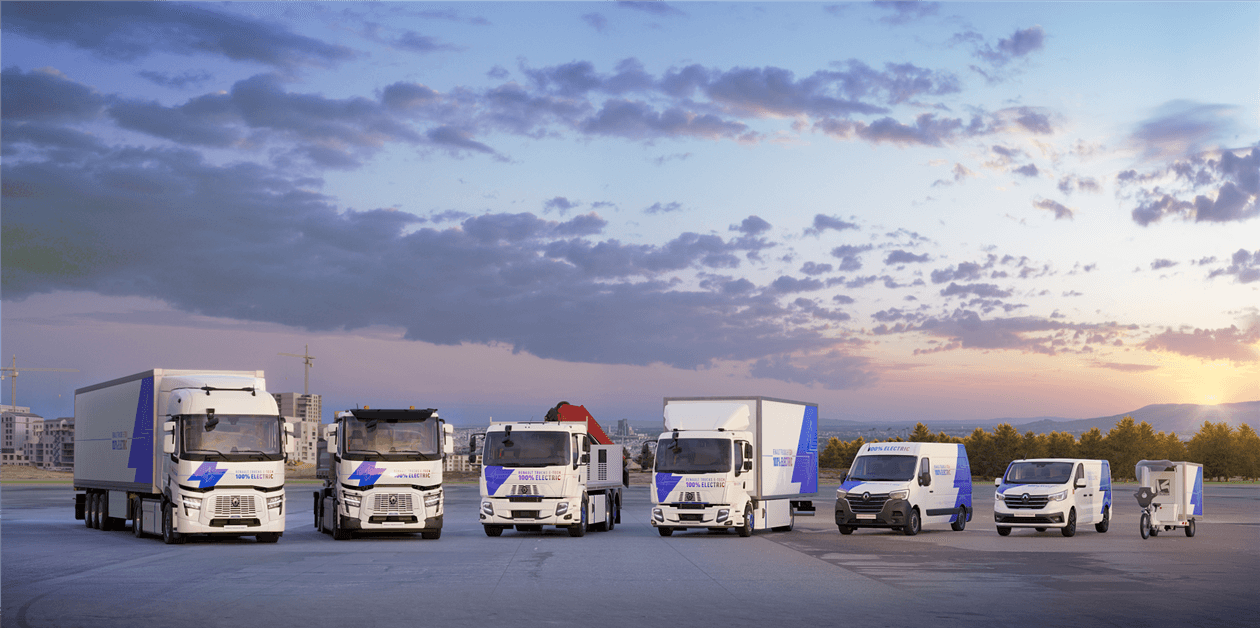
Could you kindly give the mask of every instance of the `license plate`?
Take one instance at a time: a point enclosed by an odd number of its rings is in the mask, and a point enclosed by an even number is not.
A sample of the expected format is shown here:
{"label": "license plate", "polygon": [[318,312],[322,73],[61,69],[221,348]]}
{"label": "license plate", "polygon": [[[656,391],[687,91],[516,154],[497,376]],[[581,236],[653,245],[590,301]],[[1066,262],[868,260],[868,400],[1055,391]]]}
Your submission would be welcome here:
{"label": "license plate", "polygon": [[856,518],[860,520],[875,520],[877,515],[873,514],[856,514]]}
{"label": "license plate", "polygon": [[1013,514],[1018,517],[1032,517],[1036,515],[1034,513],[1018,512]]}

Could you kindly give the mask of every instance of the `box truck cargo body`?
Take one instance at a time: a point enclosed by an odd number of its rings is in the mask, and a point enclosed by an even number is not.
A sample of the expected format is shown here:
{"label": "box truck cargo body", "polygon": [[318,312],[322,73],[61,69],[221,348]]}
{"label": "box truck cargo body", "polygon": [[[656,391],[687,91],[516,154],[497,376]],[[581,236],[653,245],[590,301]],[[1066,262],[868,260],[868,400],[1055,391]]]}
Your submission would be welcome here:
{"label": "box truck cargo body", "polygon": [[154,369],[75,391],[75,465],[76,513],[89,527],[106,530],[120,528],[130,519],[135,535],[158,534],[168,543],[181,543],[188,534],[253,535],[261,542],[276,542],[284,531],[285,456],[293,451],[292,427],[281,418],[274,398],[265,389],[264,372]]}
{"label": "box truck cargo body", "polygon": [[480,519],[486,534],[495,538],[514,526],[518,531],[540,531],[545,525],[566,528],[570,536],[583,537],[589,528],[611,531],[620,520],[622,489],[626,481],[622,446],[614,444],[584,407],[561,403],[549,411],[543,422],[493,422],[484,435],[482,460]]}
{"label": "box truck cargo body", "polygon": [[818,408],[817,404],[762,397],[681,397],[664,399],[664,432],[658,437],[651,491],[651,523],[663,537],[688,528],[734,529],[742,536],[749,536],[757,529],[791,530],[796,514],[813,514],[812,498],[818,487],[818,449],[817,440]]}
{"label": "box truck cargo body", "polygon": [[972,485],[969,463],[964,445],[957,444],[905,442],[865,443],[859,450],[837,493],[835,519],[840,532],[847,535],[857,528],[890,528],[911,536],[917,534],[923,524],[948,523],[954,531],[961,531],[972,516]]}
{"label": "box truck cargo body", "polygon": [[1109,462],[1104,460],[1058,459],[1018,459],[1011,462],[1003,477],[995,479],[994,522],[999,535],[1008,536],[1013,528],[1033,528],[1040,532],[1055,527],[1066,537],[1074,536],[1079,525],[1093,524],[1099,533],[1108,531],[1111,518],[1112,499],[1111,476]]}
{"label": "box truck cargo body", "polygon": [[325,480],[323,489],[315,493],[314,512],[316,529],[331,534],[335,540],[348,539],[357,531],[419,532],[424,539],[440,538],[444,518],[443,481],[443,457],[453,452],[453,429],[439,417],[436,409],[412,409],[359,409],[336,413],[336,423],[328,426],[321,446],[329,455],[321,455],[317,475]]}

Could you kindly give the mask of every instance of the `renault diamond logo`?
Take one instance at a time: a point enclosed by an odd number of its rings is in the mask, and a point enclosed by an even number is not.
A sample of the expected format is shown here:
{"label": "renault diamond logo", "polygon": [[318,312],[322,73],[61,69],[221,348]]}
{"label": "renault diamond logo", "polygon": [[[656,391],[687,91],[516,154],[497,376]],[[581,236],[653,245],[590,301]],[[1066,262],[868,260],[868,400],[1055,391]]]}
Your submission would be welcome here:
{"label": "renault diamond logo", "polygon": [[1030,498],[1029,494],[1026,493],[1022,495],[1022,501],[1024,504],[1028,504]]}
{"label": "renault diamond logo", "polygon": [[869,501],[870,499],[870,494],[869,492],[865,492],[862,497],[864,502],[865,501]]}
{"label": "renault diamond logo", "polygon": [[398,502],[398,496],[396,495],[390,495],[388,500],[391,505],[396,505]]}
{"label": "renault diamond logo", "polygon": [[231,506],[234,508],[239,508],[241,504],[241,500],[239,496],[231,496]]}

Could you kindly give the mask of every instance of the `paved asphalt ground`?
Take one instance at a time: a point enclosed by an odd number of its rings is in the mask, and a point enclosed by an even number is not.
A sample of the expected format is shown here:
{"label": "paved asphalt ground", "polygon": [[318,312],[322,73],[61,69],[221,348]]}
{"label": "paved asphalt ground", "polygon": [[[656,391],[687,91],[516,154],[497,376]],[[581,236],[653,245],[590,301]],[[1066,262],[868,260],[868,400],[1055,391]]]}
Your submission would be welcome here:
{"label": "paved asphalt ground", "polygon": [[223,627],[572,626],[922,626],[1254,626],[1260,614],[1260,488],[1255,485],[1209,485],[1206,491],[1207,518],[1192,539],[1177,530],[1143,541],[1137,531],[1138,510],[1131,485],[1117,485],[1114,525],[1103,535],[1084,525],[1074,538],[1022,530],[999,538],[992,523],[992,486],[976,486],[976,515],[962,533],[932,525],[915,537],[872,529],[841,537],[832,518],[835,485],[824,486],[817,501],[819,517],[798,518],[793,532],[756,534],[749,539],[691,531],[663,539],[646,523],[650,500],[645,486],[628,489],[622,525],[575,539],[558,529],[486,538],[476,517],[477,486],[448,484],[446,526],[439,541],[404,534],[336,542],[312,529],[311,483],[288,487],[288,530],[277,545],[256,544],[253,540],[193,540],[182,546],[165,546],[156,538],[134,539],[129,532],[93,531],[74,519],[69,485],[6,483],[0,490],[0,553],[2,623],[3,627]]}

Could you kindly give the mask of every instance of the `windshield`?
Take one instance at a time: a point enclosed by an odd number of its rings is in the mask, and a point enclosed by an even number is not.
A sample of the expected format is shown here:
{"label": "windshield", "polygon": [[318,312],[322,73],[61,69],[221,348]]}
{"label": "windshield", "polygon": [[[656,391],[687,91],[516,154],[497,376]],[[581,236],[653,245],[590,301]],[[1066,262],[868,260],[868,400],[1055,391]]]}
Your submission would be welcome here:
{"label": "windshield", "polygon": [[681,438],[675,441],[672,437],[659,440],[658,444],[655,471],[663,473],[722,473],[731,471],[732,445],[730,440],[717,438]]}
{"label": "windshield", "polygon": [[1009,467],[1003,481],[1006,484],[1063,484],[1068,482],[1071,477],[1074,463],[1068,462],[1014,462]]}
{"label": "windshield", "polygon": [[514,432],[508,437],[505,431],[495,431],[486,433],[483,462],[484,466],[530,467],[559,466],[569,464],[569,434],[565,432],[541,432],[519,431]]}
{"label": "windshield", "polygon": [[346,419],[344,423],[345,445],[342,457],[351,460],[436,460],[441,458],[438,420],[411,421]]}
{"label": "windshield", "polygon": [[281,432],[281,419],[276,416],[244,415],[185,415],[182,420],[182,439],[184,458],[191,460],[224,460],[235,461],[258,460],[283,460],[280,436]]}
{"label": "windshield", "polygon": [[914,478],[918,460],[915,456],[897,455],[865,455],[856,457],[847,476],[847,481],[907,481]]}

